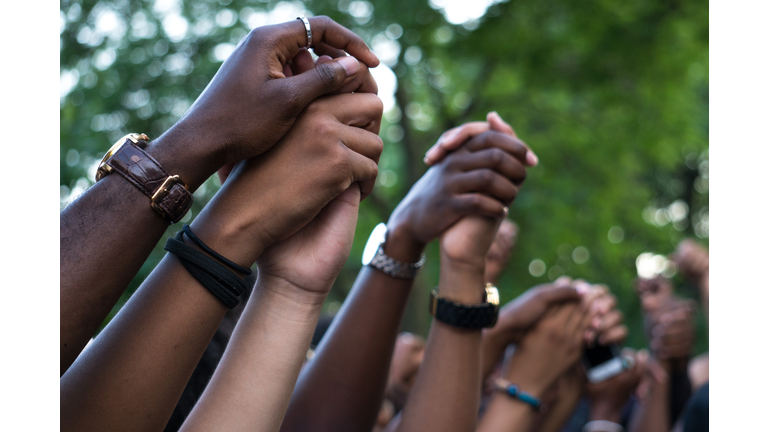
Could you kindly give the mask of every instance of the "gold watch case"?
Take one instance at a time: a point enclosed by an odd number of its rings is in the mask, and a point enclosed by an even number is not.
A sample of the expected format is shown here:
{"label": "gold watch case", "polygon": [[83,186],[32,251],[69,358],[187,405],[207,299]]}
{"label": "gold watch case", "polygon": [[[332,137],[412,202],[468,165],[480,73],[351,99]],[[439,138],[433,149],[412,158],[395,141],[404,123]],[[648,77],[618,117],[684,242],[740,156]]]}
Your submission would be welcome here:
{"label": "gold watch case", "polygon": [[149,141],[149,137],[145,134],[131,133],[121,138],[113,144],[111,148],[106,152],[99,165],[95,178],[96,182],[100,181],[104,177],[112,173],[114,169],[105,163],[126,143],[126,140],[129,140],[135,144],[138,144],[140,140],[147,142]]}
{"label": "gold watch case", "polygon": [[487,283],[485,288],[486,298],[486,302],[494,305],[498,307],[500,303],[500,296],[497,287],[490,283]]}

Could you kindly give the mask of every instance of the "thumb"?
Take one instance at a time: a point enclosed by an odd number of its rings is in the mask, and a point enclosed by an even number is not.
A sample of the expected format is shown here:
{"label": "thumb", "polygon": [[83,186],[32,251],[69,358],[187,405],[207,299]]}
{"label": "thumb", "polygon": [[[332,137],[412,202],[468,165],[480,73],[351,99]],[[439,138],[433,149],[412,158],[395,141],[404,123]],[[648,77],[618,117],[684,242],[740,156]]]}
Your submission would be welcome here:
{"label": "thumb", "polygon": [[354,235],[357,222],[360,202],[360,187],[358,183],[353,183],[347,190],[328,203],[321,211],[317,217],[323,222],[321,239],[329,244],[344,245],[339,252],[345,254],[344,261],[348,256],[354,239]]}
{"label": "thumb", "polygon": [[307,71],[301,74],[279,80],[282,81],[287,94],[292,96],[298,106],[295,106],[298,112],[302,111],[306,106],[319,97],[334,91],[340,88],[345,84],[354,79],[360,69],[359,61],[355,57],[348,56],[330,61],[326,61]]}

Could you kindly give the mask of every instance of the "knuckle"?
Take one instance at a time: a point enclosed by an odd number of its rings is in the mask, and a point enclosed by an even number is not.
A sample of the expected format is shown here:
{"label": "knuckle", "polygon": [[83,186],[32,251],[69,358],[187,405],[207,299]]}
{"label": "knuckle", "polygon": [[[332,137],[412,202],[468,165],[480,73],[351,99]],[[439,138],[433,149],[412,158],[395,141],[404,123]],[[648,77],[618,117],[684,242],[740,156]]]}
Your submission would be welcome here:
{"label": "knuckle", "polygon": [[516,198],[518,192],[518,188],[516,186],[512,185],[512,186],[508,188],[504,197],[508,201],[510,202]]}
{"label": "knuckle", "polygon": [[490,150],[489,156],[489,160],[491,167],[498,168],[502,166],[505,156],[504,152],[498,148],[494,148]]}
{"label": "knuckle", "polygon": [[481,185],[485,187],[489,187],[493,184],[494,180],[494,176],[492,172],[489,170],[483,170],[480,174],[480,179]]}
{"label": "knuckle", "polygon": [[325,29],[332,25],[337,24],[334,20],[329,17],[325,15],[320,15],[322,16],[317,16],[316,18],[319,24]]}
{"label": "knuckle", "polygon": [[374,160],[369,160],[368,165],[368,179],[376,179],[378,175],[378,164],[373,161]]}
{"label": "knuckle", "polygon": [[375,136],[374,141],[374,150],[377,159],[382,154],[384,147],[384,143],[382,138],[378,135],[373,135]]}
{"label": "knuckle", "polygon": [[527,169],[526,169],[523,167],[522,167],[518,176],[518,179],[519,183],[520,183],[524,182],[527,177]]}
{"label": "knuckle", "polygon": [[478,211],[481,207],[481,200],[479,196],[475,195],[472,195],[468,200],[468,208],[473,211]]}
{"label": "knuckle", "polygon": [[323,120],[324,121],[319,121],[314,125],[314,129],[316,136],[323,137],[331,137],[336,142],[335,138],[337,134],[335,125],[331,121]]}
{"label": "knuckle", "polygon": [[323,64],[314,68],[316,76],[321,85],[331,85],[335,82],[336,78],[336,74],[334,70],[327,64]]}
{"label": "knuckle", "polygon": [[246,42],[250,45],[257,44],[265,40],[268,35],[267,31],[266,26],[262,26],[252,29],[247,36]]}
{"label": "knuckle", "polygon": [[384,105],[382,99],[377,96],[376,94],[370,93],[369,94],[369,98],[371,98],[374,110],[380,118],[383,113],[384,107]]}

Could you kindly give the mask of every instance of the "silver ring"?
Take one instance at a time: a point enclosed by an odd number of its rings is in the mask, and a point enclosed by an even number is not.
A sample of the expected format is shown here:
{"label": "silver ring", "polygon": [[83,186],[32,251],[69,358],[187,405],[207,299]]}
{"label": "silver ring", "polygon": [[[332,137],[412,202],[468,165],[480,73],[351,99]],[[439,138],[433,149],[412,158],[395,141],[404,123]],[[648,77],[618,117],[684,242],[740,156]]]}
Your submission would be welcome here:
{"label": "silver ring", "polygon": [[300,20],[303,22],[306,31],[307,39],[307,43],[306,48],[309,49],[312,45],[312,32],[310,24],[308,20],[305,16],[300,16],[296,18]]}

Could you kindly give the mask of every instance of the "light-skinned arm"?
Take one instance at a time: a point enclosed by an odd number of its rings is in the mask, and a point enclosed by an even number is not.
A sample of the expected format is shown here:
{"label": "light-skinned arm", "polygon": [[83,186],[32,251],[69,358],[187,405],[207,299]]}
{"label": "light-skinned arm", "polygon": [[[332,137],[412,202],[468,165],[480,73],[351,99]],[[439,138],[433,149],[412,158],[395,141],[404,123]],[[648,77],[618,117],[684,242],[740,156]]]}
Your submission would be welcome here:
{"label": "light-skinned arm", "polygon": [[[307,42],[303,23],[297,21],[255,29],[224,63],[212,81],[181,120],[148,147],[147,152],[159,162],[170,175],[178,175],[193,191],[222,166],[262,154],[282,138],[308,104],[320,96],[368,79],[366,66],[375,67],[379,61],[358,36],[326,17],[310,18],[315,44],[343,48],[355,57],[341,58],[324,64],[308,73],[286,78],[283,69]],[[60,375],[64,374],[113,307],[169,224],[151,208],[145,195],[116,173],[104,178],[60,213]],[[362,193],[368,194],[374,183],[365,182]]]}

